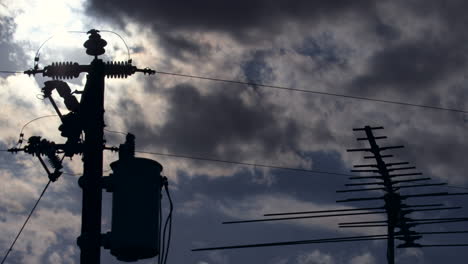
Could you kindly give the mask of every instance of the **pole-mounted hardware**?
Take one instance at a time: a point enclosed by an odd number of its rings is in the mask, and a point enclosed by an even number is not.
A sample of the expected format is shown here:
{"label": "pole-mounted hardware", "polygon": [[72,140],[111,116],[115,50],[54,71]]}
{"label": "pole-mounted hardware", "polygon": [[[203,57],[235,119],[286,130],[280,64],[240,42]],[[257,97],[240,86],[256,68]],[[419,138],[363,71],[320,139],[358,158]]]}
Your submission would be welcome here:
{"label": "pole-mounted hardware", "polygon": [[160,224],[159,220],[161,189],[167,185],[167,178],[160,175],[163,169],[162,165],[156,161],[144,158],[135,157],[135,136],[131,134],[127,134],[125,143],[120,145],[118,149],[119,159],[110,165],[113,171],[109,176],[101,178],[101,188],[102,188],[112,193],[112,214],[111,231],[102,235],[103,247],[110,250],[111,254],[121,261],[136,261],[142,259],[151,258],[160,255],[160,232],[159,228]]}
{"label": "pole-mounted hardware", "polygon": [[[21,151],[37,156],[52,182],[62,174],[62,161],[64,157],[72,157],[77,154],[82,155],[83,165],[83,173],[78,182],[83,191],[82,221],[81,234],[77,240],[80,250],[80,264],[100,264],[100,246],[108,247],[119,260],[130,261],[153,257],[160,254],[159,211],[162,186],[168,195],[167,180],[161,176],[162,167],[157,161],[134,157],[135,137],[129,133],[126,142],[119,147],[119,160],[111,164],[114,173],[109,177],[102,177],[104,141],[104,100],[105,78],[125,78],[137,72],[150,75],[156,72],[148,68],[141,69],[133,66],[131,59],[125,62],[103,61],[97,57],[104,54],[107,43],[100,35],[98,30],[88,30],[89,38],[83,43],[87,54],[94,57],[90,64],[84,65],[73,62],[55,62],[40,69],[36,56],[34,68],[23,72],[29,75],[41,74],[52,79],[45,82],[42,90],[44,98],[48,99],[62,122],[59,128],[60,134],[68,140],[62,144],[56,144],[36,136],[30,137],[26,146],[22,148],[10,148],[10,152],[15,153]],[[101,235],[102,188],[113,192],[113,206],[112,231],[107,235]],[[82,73],[88,73],[84,91],[72,92],[68,84],[60,80],[76,78]],[[65,114],[60,110],[53,97],[54,90],[59,94],[69,112]],[[46,156],[53,170],[51,171],[41,157]],[[73,94],[81,94],[80,101]],[[61,159],[58,154],[64,154]]]}
{"label": "pole-mounted hardware", "polygon": [[[36,68],[25,71],[24,74],[33,75],[42,73],[42,76],[54,79],[70,79],[79,77],[80,73],[89,72],[93,70],[93,65],[81,65],[75,62],[55,62],[48,66],[46,66],[42,69]],[[131,61],[123,62],[114,62],[113,61],[104,63],[102,72],[106,77],[113,78],[125,78],[137,72],[140,72],[151,75],[156,73],[149,68],[140,69],[132,65]],[[102,55],[106,52],[104,48],[108,43],[100,37],[98,30],[93,29],[89,31],[88,30],[89,38],[84,44],[87,55],[94,56],[94,60],[98,60],[98,56]]]}
{"label": "pole-mounted hardware", "polygon": [[[43,139],[39,136],[33,136],[28,139],[27,145],[23,148],[11,148],[7,150],[12,153],[16,153],[20,151],[24,151],[25,153],[30,154],[37,157],[45,170],[50,181],[54,182],[60,177],[62,173],[61,169],[63,168],[62,163],[63,158],[61,159],[55,154],[64,149],[64,144],[56,144],[53,142]],[[48,162],[54,171],[52,173],[46,164],[41,156],[47,157]]]}

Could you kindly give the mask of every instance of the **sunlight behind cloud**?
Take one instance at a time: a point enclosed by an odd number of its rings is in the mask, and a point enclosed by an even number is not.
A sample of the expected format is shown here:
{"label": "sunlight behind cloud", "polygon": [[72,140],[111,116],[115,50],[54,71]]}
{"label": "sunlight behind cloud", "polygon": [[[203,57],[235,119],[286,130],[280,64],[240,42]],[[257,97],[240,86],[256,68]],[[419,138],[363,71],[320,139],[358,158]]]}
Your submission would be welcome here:
{"label": "sunlight behind cloud", "polygon": [[7,0],[6,5],[16,13],[15,21],[18,25],[15,35],[16,40],[21,40],[40,39],[52,32],[59,32],[73,29],[78,30],[83,28],[83,22],[81,18],[83,18],[84,0],[70,1],[53,0],[35,1],[16,1]]}

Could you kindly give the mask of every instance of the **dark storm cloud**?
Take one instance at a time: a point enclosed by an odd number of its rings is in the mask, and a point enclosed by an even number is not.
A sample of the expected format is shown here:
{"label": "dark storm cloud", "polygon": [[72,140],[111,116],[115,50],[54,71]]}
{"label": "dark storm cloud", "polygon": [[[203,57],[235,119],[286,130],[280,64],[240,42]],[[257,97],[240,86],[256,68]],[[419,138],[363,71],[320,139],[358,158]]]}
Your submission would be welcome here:
{"label": "dark storm cloud", "polygon": [[[410,141],[404,138],[399,138],[395,140],[404,145],[406,145],[405,151],[401,153],[407,160],[416,165],[421,169],[427,166],[437,164],[446,166],[447,170],[445,170],[443,175],[437,174],[429,174],[432,172],[428,170],[422,170],[421,172],[434,178],[446,179],[450,179],[454,181],[459,181],[468,177],[464,172],[466,165],[466,145],[463,138],[455,137],[447,137],[440,134],[439,131],[433,131],[424,127],[419,128],[413,128],[412,137]],[[453,127],[454,131],[458,130],[463,134],[463,127]],[[438,169],[436,172],[440,172]]]}
{"label": "dark storm cloud", "polygon": [[267,64],[265,60],[268,55],[270,55],[270,52],[263,50],[254,51],[250,59],[245,62],[242,66],[243,71],[247,81],[250,82],[259,82],[270,81],[274,78],[273,69]]}
{"label": "dark storm cloud", "polygon": [[373,55],[369,63],[369,71],[363,75],[358,77],[354,80],[352,85],[354,89],[367,94],[378,94],[382,88],[392,89],[401,93],[410,94],[419,93],[421,89],[426,90],[430,89],[440,81],[445,81],[451,74],[458,73],[463,70],[467,63],[468,56],[468,49],[457,42],[453,43],[425,40],[422,39],[415,42],[405,43],[387,48]]}
{"label": "dark storm cloud", "polygon": [[418,19],[436,22],[431,26],[419,32],[413,32],[418,37],[407,40],[403,39],[397,42],[389,42],[381,49],[373,55],[368,63],[368,71],[355,79],[351,85],[354,90],[365,94],[376,94],[383,89],[391,89],[401,94],[410,95],[422,95],[423,91],[425,96],[431,96],[429,92],[442,82],[456,75],[464,72],[468,61],[468,53],[466,27],[468,19],[464,11],[468,8],[468,3],[464,1],[405,1],[399,4],[411,15],[416,24]]}
{"label": "dark storm cloud", "polygon": [[[406,12],[399,15],[414,17],[408,20],[434,18],[438,28],[426,28],[418,39],[405,40],[401,33],[401,25],[393,25],[383,19],[386,12],[396,12],[380,8],[374,1],[286,1],[282,0],[270,1],[261,0],[249,1],[151,1],[145,0],[131,1],[106,1],[89,0],[88,10],[113,20],[122,22],[123,17],[129,17],[143,25],[149,25],[160,37],[160,43],[170,57],[181,59],[184,52],[206,58],[212,48],[189,37],[187,32],[218,32],[227,33],[242,43],[268,39],[284,31],[284,26],[291,23],[305,27],[313,27],[317,21],[337,21],[341,19],[348,22],[350,13],[353,19],[363,21],[367,32],[380,38],[382,47],[367,61],[368,67],[367,71],[356,77],[349,83],[352,92],[358,94],[375,95],[386,89],[398,94],[404,92],[416,96],[425,91],[424,97],[430,97],[433,89],[440,82],[459,73],[466,65],[468,50],[464,44],[468,40],[465,30],[468,20],[462,11],[468,8],[466,1],[451,1],[446,3],[438,1],[396,1],[392,3]],[[321,66],[325,67],[331,63],[343,62],[343,57],[337,57],[329,47],[324,49],[311,40],[298,50],[298,54],[313,54],[315,60],[322,59]],[[437,30],[441,30],[442,36],[435,36]],[[429,102],[433,100],[425,98]]]}
{"label": "dark storm cloud", "polygon": [[192,1],[177,0],[173,1],[162,0],[112,1],[107,0],[101,1],[93,0],[88,2],[88,10],[111,18],[115,18],[124,15],[144,24],[153,26],[158,31],[169,31],[181,29],[214,31],[227,32],[241,38],[255,37],[248,34],[253,30],[259,29],[264,33],[273,33],[280,29],[286,21],[313,21],[324,17],[331,18],[350,12],[357,13],[366,13],[373,9],[373,2],[368,0],[348,1],[337,0],[329,1],[314,1],[300,0],[296,1],[278,0],[273,1],[261,0],[219,1],[214,0]]}
{"label": "dark storm cloud", "polygon": [[160,45],[166,49],[164,50],[174,58],[181,60],[186,59],[188,55],[192,56],[199,57],[198,58],[206,56],[209,54],[213,47],[206,43],[201,43],[192,39],[188,38],[183,35],[171,32],[159,32],[160,40]]}
{"label": "dark storm cloud", "polygon": [[313,26],[317,22],[323,19],[338,20],[343,16],[354,15],[352,19],[363,20],[371,19],[371,30],[377,30],[378,21],[374,15],[374,2],[369,0],[347,1],[338,0],[326,1],[313,1],[301,0],[297,1],[277,0],[273,1],[261,0],[219,1],[214,0],[192,1],[145,0],[129,1],[90,0],[86,9],[96,16],[116,22],[123,27],[126,23],[124,18],[129,18],[145,27],[149,26],[158,35],[159,46],[163,48],[168,56],[180,59],[184,51],[200,57],[212,51],[211,47],[194,40],[192,33],[216,32],[226,34],[241,43],[255,43],[259,41],[272,39],[293,24],[302,26],[307,25]]}
{"label": "dark storm cloud", "polygon": [[[344,183],[347,183],[347,177],[338,175],[330,175],[314,173],[297,172],[285,170],[272,170],[267,174],[272,177],[271,181],[266,185],[263,180],[263,171],[255,169],[254,171],[243,170],[232,177],[220,177],[214,178],[201,175],[197,177],[189,177],[181,175],[179,180],[178,189],[192,188],[197,193],[202,193],[207,197],[216,201],[229,201],[247,199],[251,199],[255,195],[275,195],[280,194],[289,195],[293,195],[302,201],[322,204],[334,204],[337,197],[335,190],[344,189]],[[314,160],[314,168],[319,169],[347,173],[347,169],[340,159],[339,153],[331,153],[327,154],[319,152],[305,154],[310,158]],[[310,192],[312,188],[315,192]]]}
{"label": "dark storm cloud", "polygon": [[229,157],[233,159],[241,157],[245,151],[246,143],[260,149],[262,155],[267,156],[273,155],[278,151],[290,151],[296,149],[300,134],[297,124],[291,120],[280,120],[282,108],[264,101],[259,97],[251,96],[253,103],[249,104],[241,99],[238,89],[226,86],[206,95],[202,94],[194,87],[185,83],[167,90],[166,95],[169,103],[168,120],[162,127],[152,129],[145,126],[146,120],[136,120],[135,117],[141,107],[131,101],[121,101],[121,106],[130,118],[126,120],[128,129],[137,133],[138,141],[142,143],[165,148],[172,152],[179,153],[206,154],[215,154],[221,157]]}

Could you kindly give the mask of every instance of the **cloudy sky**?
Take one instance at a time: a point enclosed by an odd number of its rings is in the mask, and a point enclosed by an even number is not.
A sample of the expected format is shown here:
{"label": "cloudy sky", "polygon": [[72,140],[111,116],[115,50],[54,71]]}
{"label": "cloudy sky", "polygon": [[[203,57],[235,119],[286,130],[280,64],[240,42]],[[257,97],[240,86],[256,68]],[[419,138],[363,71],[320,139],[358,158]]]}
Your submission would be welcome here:
{"label": "cloudy sky", "polygon": [[[91,62],[82,45],[87,38],[85,32],[92,28],[117,32],[126,40],[134,65],[162,71],[271,84],[295,88],[466,110],[468,81],[465,77],[468,61],[466,1],[409,0],[377,1],[330,1],[240,0],[236,1],[84,0],[69,1],[53,0],[0,0],[0,70],[22,71],[32,67],[35,54],[43,42],[53,36],[40,50],[40,67],[56,61],[74,61],[84,64]],[[384,126],[386,130],[377,132],[390,138],[383,144],[404,144],[406,149],[395,151],[395,161],[409,161],[427,176],[454,186],[468,186],[466,156],[468,116],[461,113],[246,86],[156,74],[150,77],[141,75],[107,81],[105,119],[109,130],[135,133],[139,150],[195,156],[243,162],[345,173],[355,164],[364,163],[361,154],[346,153],[345,149],[361,146],[351,128],[367,125]],[[363,242],[204,252],[191,252],[191,248],[238,244],[322,238],[363,234],[380,234],[382,230],[342,230],[336,223],[370,218],[351,218],[290,221],[236,225],[221,225],[223,221],[258,218],[265,213],[341,208],[335,201],[349,196],[334,193],[349,181],[347,177],[197,161],[168,157],[142,156],[159,160],[169,180],[175,205],[174,226],[169,263],[220,264],[247,263],[298,264],[364,264],[385,263],[385,242]],[[8,263],[79,263],[79,252],[75,241],[80,232],[81,194],[77,181],[81,168],[80,157],[65,161],[68,174],[52,184],[9,257]],[[0,152],[0,254],[6,251],[48,179],[38,161],[30,156]],[[0,150],[15,146],[21,127],[33,118],[54,114],[52,106],[38,96],[46,78],[9,74],[0,74]],[[454,248],[397,250],[397,263],[466,263],[467,251]],[[32,123],[24,129],[25,137],[39,135],[58,142],[64,142],[58,131],[59,119],[51,116]],[[101,36],[109,42],[103,60],[128,60],[125,45],[115,34],[103,32]],[[427,236],[420,242],[428,244],[468,242],[468,238],[455,236]],[[421,231],[466,230],[466,223],[419,227]],[[103,231],[109,230],[111,194],[104,193]],[[421,214],[421,216],[468,216],[468,210]],[[120,134],[105,134],[108,145],[118,145],[125,139]],[[465,205],[467,197],[433,200],[451,205]],[[86,79],[82,76],[70,82],[72,89],[82,89]],[[106,250],[102,250],[102,263],[118,263]],[[114,154],[106,153],[105,169],[118,157]],[[430,191],[464,191],[440,187]],[[433,199],[414,199],[413,204],[429,202]],[[350,206],[381,205],[377,202]]]}

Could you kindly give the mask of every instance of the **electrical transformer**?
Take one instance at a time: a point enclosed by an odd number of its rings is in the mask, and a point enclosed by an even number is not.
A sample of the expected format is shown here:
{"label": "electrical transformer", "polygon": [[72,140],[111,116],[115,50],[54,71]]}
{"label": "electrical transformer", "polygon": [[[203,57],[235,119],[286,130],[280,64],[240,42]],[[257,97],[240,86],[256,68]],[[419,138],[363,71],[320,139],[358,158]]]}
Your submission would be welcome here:
{"label": "electrical transformer", "polygon": [[111,231],[108,237],[109,247],[111,252],[118,260],[130,262],[157,256],[159,253],[159,217],[161,193],[161,174],[163,166],[152,159],[130,157],[122,158],[110,164],[113,171],[112,175],[109,177],[111,181],[111,190],[113,194]]}

